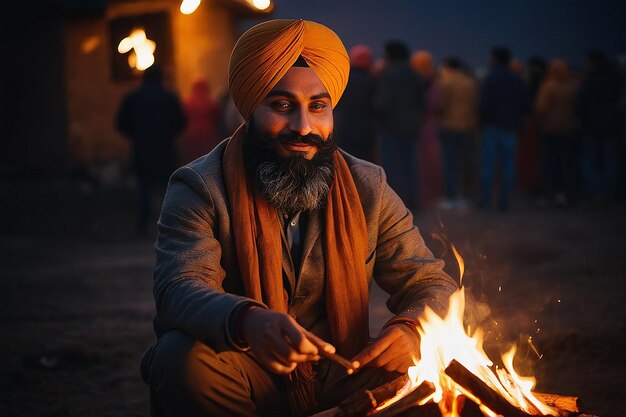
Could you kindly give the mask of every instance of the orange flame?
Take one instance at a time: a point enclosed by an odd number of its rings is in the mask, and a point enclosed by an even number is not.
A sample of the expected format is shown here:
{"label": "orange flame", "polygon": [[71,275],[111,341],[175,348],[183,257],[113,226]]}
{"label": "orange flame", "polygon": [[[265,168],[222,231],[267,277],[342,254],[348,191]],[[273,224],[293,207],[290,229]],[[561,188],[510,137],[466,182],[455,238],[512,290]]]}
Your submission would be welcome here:
{"label": "orange flame", "polygon": [[[515,347],[502,356],[505,369],[493,369],[493,363],[483,349],[483,335],[480,328],[469,335],[463,327],[463,317],[465,306],[465,291],[463,286],[450,297],[448,314],[443,319],[427,306],[420,320],[421,328],[417,329],[421,337],[420,346],[421,359],[408,369],[409,382],[395,397],[384,405],[385,408],[425,381],[431,382],[435,387],[435,393],[424,400],[422,404],[432,400],[438,403],[443,417],[459,417],[456,397],[462,394],[480,404],[480,400],[472,398],[471,394],[455,384],[453,380],[444,373],[446,368],[454,358],[513,405],[529,413],[537,410],[546,415],[558,415],[557,410],[544,404],[533,395],[531,391],[535,384],[535,378],[519,376],[513,367]],[[481,409],[486,416],[495,416],[494,412],[481,404]]]}
{"label": "orange flame", "polygon": [[463,258],[461,256],[454,245],[452,243],[451,246],[459,267],[459,282],[461,287],[462,285],[462,281],[464,274],[465,266]]}

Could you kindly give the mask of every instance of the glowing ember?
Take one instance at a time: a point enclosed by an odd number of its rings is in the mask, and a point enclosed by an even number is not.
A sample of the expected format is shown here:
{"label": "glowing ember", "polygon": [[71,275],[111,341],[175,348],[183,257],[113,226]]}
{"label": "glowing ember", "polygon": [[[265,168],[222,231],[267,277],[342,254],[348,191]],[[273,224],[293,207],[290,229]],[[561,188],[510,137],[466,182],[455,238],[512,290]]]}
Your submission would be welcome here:
{"label": "glowing ember", "polygon": [[142,71],[150,67],[155,62],[154,53],[156,46],[155,42],[147,38],[145,31],[142,29],[134,29],[129,36],[121,40],[118,46],[118,52],[122,54],[132,51],[128,58],[129,66]]}
{"label": "glowing ember", "polygon": [[[433,395],[423,400],[420,405],[432,400],[438,404],[443,417],[459,417],[458,396],[462,394],[480,404],[480,400],[473,398],[472,394],[456,384],[444,371],[453,359],[457,361],[513,405],[529,414],[537,410],[545,415],[558,415],[557,410],[544,404],[533,395],[531,391],[535,384],[535,378],[519,376],[513,367],[515,347],[502,356],[505,369],[497,368],[493,371],[493,363],[483,349],[483,335],[480,329],[471,333],[463,328],[463,317],[465,306],[465,294],[463,286],[450,297],[448,314],[443,319],[428,307],[420,319],[421,328],[417,329],[421,337],[420,353],[421,357],[408,371],[410,382],[392,399],[378,409],[387,407],[425,381],[432,382],[436,390]],[[486,416],[493,416],[497,414],[482,405],[481,409]]]}

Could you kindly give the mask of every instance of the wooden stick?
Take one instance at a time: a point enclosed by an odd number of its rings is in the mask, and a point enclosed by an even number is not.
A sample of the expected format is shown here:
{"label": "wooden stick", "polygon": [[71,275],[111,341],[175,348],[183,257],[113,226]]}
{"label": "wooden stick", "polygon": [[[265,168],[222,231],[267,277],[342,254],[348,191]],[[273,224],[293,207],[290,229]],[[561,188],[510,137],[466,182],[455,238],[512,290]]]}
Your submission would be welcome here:
{"label": "wooden stick", "polygon": [[503,396],[492,389],[476,376],[469,371],[457,361],[454,359],[446,369],[445,372],[453,381],[464,388],[481,402],[481,404],[487,407],[497,414],[509,417],[529,417],[531,415],[509,403]]}
{"label": "wooden stick", "polygon": [[355,370],[357,370],[360,364],[356,361],[352,362],[335,353],[331,353],[324,350],[324,349],[320,348],[319,351],[320,356],[327,358],[346,368],[347,375],[353,374]]}
{"label": "wooden stick", "polygon": [[338,364],[343,367],[347,369],[347,374],[350,375],[359,368],[360,365],[358,361],[351,361],[335,353],[331,353],[324,349],[329,346],[323,344],[321,340],[316,337],[311,337],[307,338],[318,348],[319,355],[328,359]]}

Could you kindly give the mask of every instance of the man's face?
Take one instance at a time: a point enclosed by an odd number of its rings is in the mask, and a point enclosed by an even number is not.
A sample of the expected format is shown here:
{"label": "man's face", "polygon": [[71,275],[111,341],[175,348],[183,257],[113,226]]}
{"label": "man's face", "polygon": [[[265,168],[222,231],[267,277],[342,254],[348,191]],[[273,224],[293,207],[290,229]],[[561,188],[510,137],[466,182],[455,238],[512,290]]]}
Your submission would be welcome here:
{"label": "man's face", "polygon": [[276,139],[273,144],[274,150],[281,158],[288,158],[299,154],[308,160],[312,159],[319,150],[318,146],[307,139],[307,135],[314,135],[325,141],[329,139],[333,129],[333,119],[331,99],[325,87],[312,69],[305,67],[292,67],[274,87],[253,113],[253,122],[257,131],[264,137]]}

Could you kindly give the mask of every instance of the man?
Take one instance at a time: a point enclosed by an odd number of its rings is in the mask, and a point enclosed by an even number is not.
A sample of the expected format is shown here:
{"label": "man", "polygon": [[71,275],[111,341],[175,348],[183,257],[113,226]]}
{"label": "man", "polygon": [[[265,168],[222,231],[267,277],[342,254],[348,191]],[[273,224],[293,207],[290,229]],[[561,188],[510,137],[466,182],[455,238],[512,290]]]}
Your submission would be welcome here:
{"label": "man", "polygon": [[385,44],[385,56],[387,63],[379,78],[374,98],[374,106],[380,119],[380,140],[381,162],[388,176],[389,183],[399,195],[407,206],[412,209],[417,209],[419,205],[418,156],[418,143],[421,127],[421,117],[424,106],[424,86],[420,76],[411,67],[409,61],[409,50],[405,43],[400,41],[390,41]]}
{"label": "man", "polygon": [[131,141],[133,166],[137,181],[137,199],[136,228],[139,235],[146,235],[153,214],[152,205],[156,203],[155,195],[162,197],[169,177],[176,167],[176,154],[175,143],[177,136],[185,129],[186,121],[183,109],[176,94],[166,89],[163,84],[163,73],[159,67],[154,66],[145,70],[141,86],[124,97],[122,101],[116,117],[116,128]]}
{"label": "man", "polygon": [[480,195],[478,205],[482,208],[487,208],[490,203],[496,166],[501,165],[501,181],[497,203],[498,210],[504,211],[508,209],[515,175],[515,153],[517,141],[517,133],[524,118],[530,112],[530,99],[524,81],[510,70],[511,52],[505,47],[496,47],[492,52],[492,70],[484,80],[481,90],[479,110],[483,131],[481,156]]}
{"label": "man", "polygon": [[[442,271],[442,262],[434,259],[413,224],[412,215],[388,186],[381,168],[337,150],[334,140],[332,111],[346,86],[350,60],[337,34],[318,23],[300,20],[274,20],[255,26],[243,35],[233,50],[229,70],[229,85],[234,102],[247,122],[209,154],[176,171],[170,181],[159,224],[154,292],[157,310],[155,325],[158,341],[145,355],[141,371],[151,390],[152,415],[162,416],[203,415],[217,416],[306,414],[334,405],[352,391],[378,385],[398,371],[405,371],[418,350],[415,329],[417,315],[428,305],[442,312],[456,284]],[[368,343],[368,287],[373,278],[390,296],[387,304],[395,314],[373,342]],[[362,369],[347,377],[345,369],[320,358],[320,348],[359,361]]]}
{"label": "man", "polygon": [[342,149],[359,158],[369,161],[375,161],[376,139],[376,125],[373,99],[376,83],[371,71],[373,64],[373,53],[369,45],[359,44],[352,47],[349,52],[351,68],[349,74],[349,81],[342,96],[342,100],[334,110],[334,120],[335,130],[339,138],[338,142]]}
{"label": "man", "polygon": [[582,171],[586,195],[593,203],[605,202],[609,203],[613,201],[616,195],[618,170],[616,157],[620,142],[620,131],[623,120],[620,111],[620,97],[624,80],[611,61],[602,51],[592,50],[587,53],[586,59],[586,74],[579,89],[576,106],[581,125],[582,141]]}
{"label": "man", "polygon": [[443,158],[445,189],[445,198],[438,207],[445,209],[466,207],[459,187],[465,178],[466,181],[470,173],[466,162],[471,149],[472,141],[477,123],[478,89],[475,80],[464,71],[462,62],[457,57],[451,57],[444,60],[440,73],[439,79],[441,92],[440,107],[440,124],[439,135]]}

